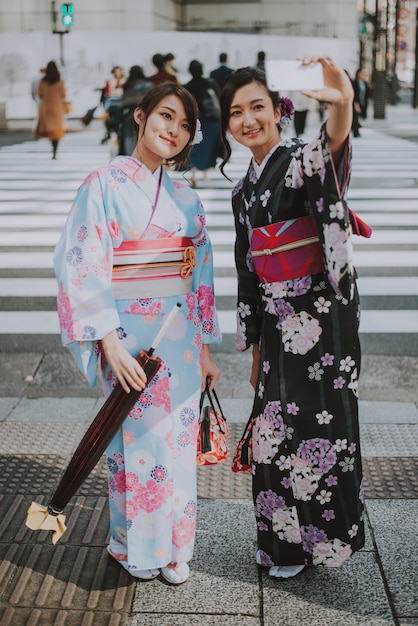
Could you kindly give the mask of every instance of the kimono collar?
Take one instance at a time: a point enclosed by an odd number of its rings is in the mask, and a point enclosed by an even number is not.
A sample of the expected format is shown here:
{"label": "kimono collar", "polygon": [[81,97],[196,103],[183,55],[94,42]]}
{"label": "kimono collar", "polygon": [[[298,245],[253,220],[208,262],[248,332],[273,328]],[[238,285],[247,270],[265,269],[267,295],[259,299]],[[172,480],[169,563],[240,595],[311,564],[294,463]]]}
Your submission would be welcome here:
{"label": "kimono collar", "polygon": [[265,167],[267,162],[271,155],[275,152],[282,142],[283,141],[280,141],[268,152],[260,164],[257,164],[253,156],[252,161],[252,163],[255,174],[257,178],[258,181]]}

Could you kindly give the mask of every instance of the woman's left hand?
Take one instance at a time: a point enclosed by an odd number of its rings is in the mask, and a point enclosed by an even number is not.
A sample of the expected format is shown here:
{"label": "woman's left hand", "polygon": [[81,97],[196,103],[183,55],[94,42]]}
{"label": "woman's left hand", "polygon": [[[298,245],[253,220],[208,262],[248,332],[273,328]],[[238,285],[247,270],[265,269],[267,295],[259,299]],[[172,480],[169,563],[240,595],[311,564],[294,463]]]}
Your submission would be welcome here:
{"label": "woman's left hand", "polygon": [[319,90],[302,91],[303,94],[316,100],[334,104],[339,104],[352,103],[354,95],[352,84],[350,79],[346,72],[335,63],[331,57],[327,56],[320,56],[316,57],[310,57],[302,60],[304,64],[320,63],[323,69],[324,81],[324,87]]}
{"label": "woman's left hand", "polygon": [[213,360],[211,355],[209,345],[204,344],[202,348],[202,393],[206,387],[206,380],[208,379],[210,391],[211,389],[212,391],[220,375],[220,371]]}

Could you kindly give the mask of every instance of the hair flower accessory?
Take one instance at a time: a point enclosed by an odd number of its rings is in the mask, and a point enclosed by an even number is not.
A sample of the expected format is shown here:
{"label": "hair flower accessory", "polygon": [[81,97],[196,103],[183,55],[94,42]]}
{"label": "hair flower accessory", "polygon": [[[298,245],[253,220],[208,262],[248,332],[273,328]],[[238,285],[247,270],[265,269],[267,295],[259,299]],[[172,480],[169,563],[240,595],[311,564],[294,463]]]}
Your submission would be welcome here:
{"label": "hair flower accessory", "polygon": [[195,134],[193,138],[192,145],[195,145],[201,143],[203,139],[203,133],[202,133],[200,120],[198,118],[196,125],[196,129]]}
{"label": "hair flower accessory", "polygon": [[283,128],[288,125],[291,121],[293,117],[295,109],[293,103],[290,99],[285,97],[281,97],[279,101],[281,108],[281,118],[279,124],[280,128]]}

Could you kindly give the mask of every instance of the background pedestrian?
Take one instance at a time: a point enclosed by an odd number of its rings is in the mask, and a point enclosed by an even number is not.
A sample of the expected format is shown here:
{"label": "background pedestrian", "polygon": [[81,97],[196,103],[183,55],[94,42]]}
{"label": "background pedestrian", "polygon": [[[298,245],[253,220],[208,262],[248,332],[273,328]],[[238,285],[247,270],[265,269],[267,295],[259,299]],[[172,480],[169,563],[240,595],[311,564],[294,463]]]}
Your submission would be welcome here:
{"label": "background pedestrian", "polygon": [[56,159],[57,152],[59,141],[66,135],[66,126],[64,112],[64,101],[66,98],[66,88],[55,61],[50,61],[45,68],[45,74],[38,83],[37,96],[39,100],[38,111],[38,118],[34,133],[35,138],[46,138],[51,141],[52,149],[52,159]]}

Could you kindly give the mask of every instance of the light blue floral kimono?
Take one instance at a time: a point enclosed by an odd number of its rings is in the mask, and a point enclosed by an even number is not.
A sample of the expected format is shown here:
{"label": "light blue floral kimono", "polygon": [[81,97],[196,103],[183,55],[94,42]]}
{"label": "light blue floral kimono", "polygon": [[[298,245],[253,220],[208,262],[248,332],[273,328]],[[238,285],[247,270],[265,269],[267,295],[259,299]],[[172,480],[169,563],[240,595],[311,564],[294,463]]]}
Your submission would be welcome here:
{"label": "light blue floral kimono", "polygon": [[[130,157],[116,157],[110,163],[89,175],[79,189],[54,255],[55,270],[59,287],[58,308],[63,344],[69,347],[90,385],[94,386],[97,374],[102,378],[105,395],[109,394],[115,384],[115,378],[100,350],[100,339],[116,328],[120,339],[130,353],[136,356],[141,349],[148,349],[166,317],[177,301],[182,305],[157,350],[164,363],[157,375],[142,394],[107,450],[110,514],[110,548],[126,569],[132,571],[165,566],[170,562],[189,561],[193,553],[196,519],[196,447],[201,379],[201,344],[219,343],[221,339],[214,301],[212,251],[205,225],[204,209],[194,191],[170,178],[164,170],[158,196],[158,171],[154,175],[138,161]],[[191,293],[177,296],[115,300],[111,288],[113,253],[126,240],[154,240],[168,238],[191,237],[196,257],[196,266],[193,271]]]}

